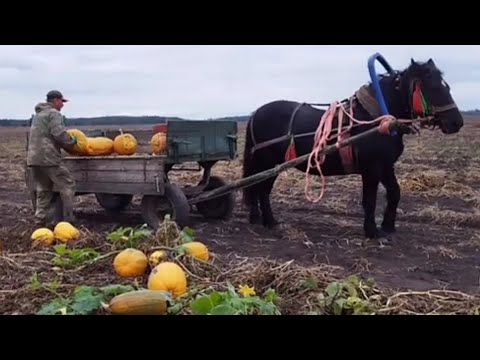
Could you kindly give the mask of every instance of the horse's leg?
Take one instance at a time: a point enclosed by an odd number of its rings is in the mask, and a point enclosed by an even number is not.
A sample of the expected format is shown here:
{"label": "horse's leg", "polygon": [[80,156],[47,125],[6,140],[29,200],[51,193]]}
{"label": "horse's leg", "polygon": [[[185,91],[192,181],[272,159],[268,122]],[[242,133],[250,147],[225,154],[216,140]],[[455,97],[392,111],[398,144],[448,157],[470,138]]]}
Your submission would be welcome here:
{"label": "horse's leg", "polygon": [[379,237],[379,232],[376,225],[375,218],[375,213],[376,207],[378,186],[380,181],[379,171],[374,168],[370,168],[362,174],[363,190],[363,196],[362,203],[364,211],[364,233],[367,238],[374,239]]}
{"label": "horse's leg", "polygon": [[271,229],[275,227],[278,223],[275,219],[271,208],[270,197],[274,184],[277,178],[277,176],[266,180],[259,185],[258,190],[258,196],[260,204],[260,208],[262,212],[263,224],[266,227]]}
{"label": "horse's leg", "polygon": [[259,191],[259,187],[258,185],[254,185],[251,190],[249,206],[249,223],[252,224],[260,224],[261,222],[261,216],[259,208],[259,196],[258,198]]}
{"label": "horse's leg", "polygon": [[381,181],[386,190],[386,194],[387,204],[384,214],[382,225],[382,230],[387,233],[390,234],[395,232],[395,225],[397,210],[401,195],[400,191],[400,187],[397,180],[393,166],[386,168],[382,174]]}

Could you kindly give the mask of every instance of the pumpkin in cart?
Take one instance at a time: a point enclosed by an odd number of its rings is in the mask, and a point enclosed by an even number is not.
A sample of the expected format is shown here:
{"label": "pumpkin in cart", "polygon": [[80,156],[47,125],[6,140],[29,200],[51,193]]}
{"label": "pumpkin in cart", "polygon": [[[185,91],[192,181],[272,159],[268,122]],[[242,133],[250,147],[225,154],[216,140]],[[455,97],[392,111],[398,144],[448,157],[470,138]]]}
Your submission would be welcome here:
{"label": "pumpkin in cart", "polygon": [[114,142],[112,139],[105,137],[91,137],[87,139],[87,152],[89,156],[103,156],[112,154],[114,150]]}
{"label": "pumpkin in cart", "polygon": [[114,152],[119,155],[132,155],[136,153],[138,148],[138,143],[135,137],[131,134],[121,132],[120,130],[121,134],[115,137],[113,147],[114,145]]}
{"label": "pumpkin in cart", "polygon": [[151,140],[151,145],[152,153],[156,155],[162,155],[166,154],[168,148],[167,141],[167,134],[162,132],[161,132],[154,134]]}
{"label": "pumpkin in cart", "polygon": [[70,136],[74,137],[77,139],[77,143],[73,148],[73,150],[68,152],[72,155],[78,155],[83,156],[88,154],[87,148],[88,142],[87,136],[80,130],[76,129],[68,129],[67,132]]}

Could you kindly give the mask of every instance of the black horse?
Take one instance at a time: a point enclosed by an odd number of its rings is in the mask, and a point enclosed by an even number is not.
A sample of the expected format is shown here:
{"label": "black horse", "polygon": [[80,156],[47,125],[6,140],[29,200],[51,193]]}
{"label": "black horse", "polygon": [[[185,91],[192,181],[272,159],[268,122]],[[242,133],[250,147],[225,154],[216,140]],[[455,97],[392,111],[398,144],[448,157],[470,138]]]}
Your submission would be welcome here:
{"label": "black horse", "polygon": [[[349,174],[361,175],[363,184],[364,231],[367,238],[376,238],[395,232],[395,225],[397,209],[400,199],[400,188],[396,178],[394,165],[404,151],[403,136],[412,132],[412,127],[406,126],[389,135],[377,133],[352,145],[352,162],[346,164],[338,151],[327,155],[322,166],[323,176],[339,176]],[[311,153],[314,143],[314,134],[325,111],[307,104],[290,101],[277,101],[261,106],[248,121],[244,153],[243,174],[244,178],[269,169],[284,162],[293,140],[296,156]],[[463,126],[463,118],[451,95],[449,86],[442,77],[442,73],[431,59],[424,63],[415,62],[412,58],[410,66],[403,71],[396,71],[392,74],[381,75],[380,83],[390,115],[398,119],[415,119],[419,117],[430,117],[432,127],[439,127],[445,135],[458,133]],[[244,202],[250,208],[249,219],[250,223],[263,223],[264,227],[273,228],[277,223],[271,210],[270,195],[277,176],[244,189]],[[347,105],[351,104],[354,118],[360,120],[372,120],[382,115],[371,84],[366,84],[350,98],[344,101]],[[375,221],[375,211],[379,182],[386,188],[387,205],[384,214],[381,230],[377,228]],[[379,124],[361,124],[350,129],[350,136],[357,135]],[[296,167],[303,172],[307,172],[307,164]],[[320,175],[313,166],[309,174]],[[336,118],[333,129],[338,125]]]}

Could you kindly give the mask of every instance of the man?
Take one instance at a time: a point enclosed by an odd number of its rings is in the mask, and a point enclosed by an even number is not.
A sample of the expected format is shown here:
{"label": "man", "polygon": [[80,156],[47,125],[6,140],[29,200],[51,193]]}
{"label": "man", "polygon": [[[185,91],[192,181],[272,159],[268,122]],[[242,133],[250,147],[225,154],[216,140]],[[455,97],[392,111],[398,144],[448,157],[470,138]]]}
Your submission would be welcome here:
{"label": "man", "polygon": [[78,141],[67,133],[64,122],[64,118],[60,111],[68,100],[64,98],[61,92],[53,90],[46,95],[46,101],[35,105],[35,114],[31,123],[27,156],[27,171],[31,171],[31,175],[36,193],[36,203],[35,220],[36,226],[50,226],[48,217],[49,209],[54,196],[53,189],[54,185],[58,190],[63,204],[63,221],[74,222],[73,207],[75,192],[75,181],[67,167],[62,164],[61,148],[70,151]]}

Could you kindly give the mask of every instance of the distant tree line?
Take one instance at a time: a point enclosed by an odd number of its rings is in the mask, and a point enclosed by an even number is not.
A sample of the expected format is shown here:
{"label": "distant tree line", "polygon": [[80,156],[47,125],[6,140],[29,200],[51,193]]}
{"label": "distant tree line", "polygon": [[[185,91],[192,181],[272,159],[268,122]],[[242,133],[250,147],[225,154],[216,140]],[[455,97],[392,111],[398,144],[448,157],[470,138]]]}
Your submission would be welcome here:
{"label": "distant tree line", "polygon": [[473,109],[475,110],[464,111],[463,114],[467,116],[473,116],[477,117],[480,116],[480,110],[478,109]]}
{"label": "distant tree line", "polygon": [[[176,117],[148,116],[107,116],[103,117],[79,118],[66,118],[66,126],[76,126],[83,125],[87,126],[92,125],[140,125],[159,124],[164,123],[170,120],[188,121],[190,119],[184,119]],[[10,127],[29,126],[30,119],[24,120],[0,119],[0,127]],[[224,121],[247,122],[250,116],[231,116],[233,117],[228,117],[204,119],[204,120],[217,121]],[[480,110],[476,109],[474,110],[463,111],[464,116],[480,117]]]}
{"label": "distant tree line", "polygon": [[[103,117],[81,118],[66,118],[66,126],[93,125],[140,125],[159,124],[174,120],[187,121],[189,120],[175,117],[149,116],[107,116]],[[8,127],[29,126],[30,119],[24,120],[0,119],[0,127]],[[239,116],[235,117],[227,117],[211,119],[207,119],[205,120],[222,121],[229,121],[244,122],[248,121],[249,116]]]}

